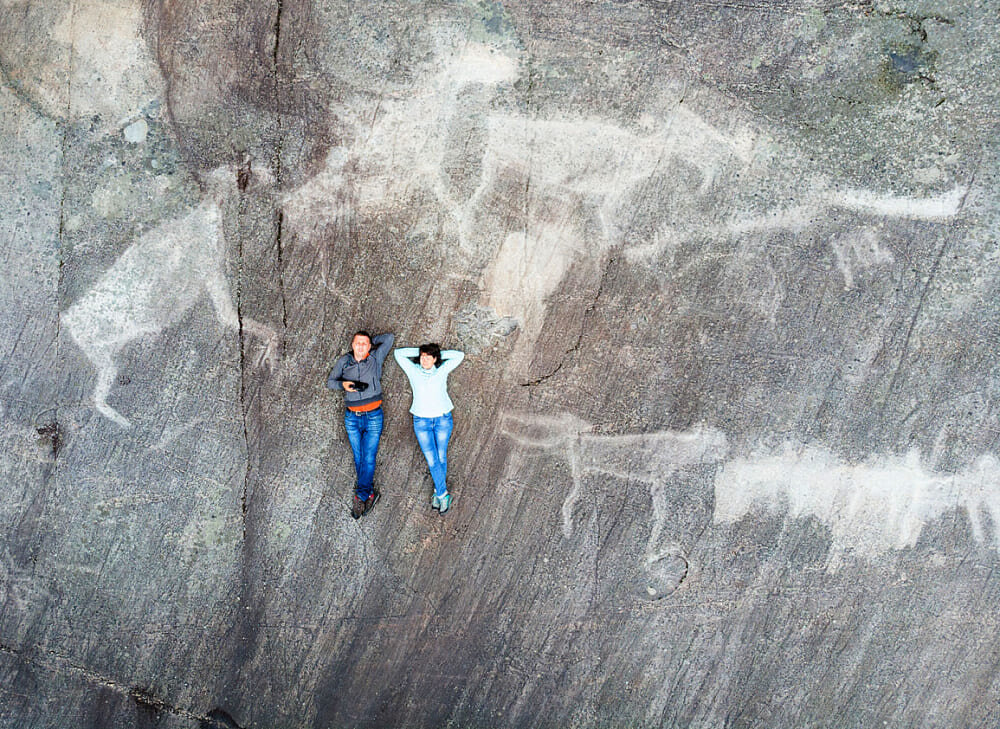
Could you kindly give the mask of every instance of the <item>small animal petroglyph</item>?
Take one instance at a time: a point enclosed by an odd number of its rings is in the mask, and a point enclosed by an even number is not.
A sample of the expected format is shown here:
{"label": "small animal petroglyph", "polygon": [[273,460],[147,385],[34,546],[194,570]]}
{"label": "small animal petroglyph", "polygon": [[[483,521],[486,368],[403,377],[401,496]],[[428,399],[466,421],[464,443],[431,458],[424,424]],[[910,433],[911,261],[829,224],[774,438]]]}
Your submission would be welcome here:
{"label": "small animal petroglyph", "polygon": [[[816,226],[826,219],[833,210],[840,209],[877,217],[942,222],[957,216],[963,207],[968,187],[957,184],[951,191],[928,197],[910,197],[882,194],[869,190],[828,190],[817,182],[815,190],[803,192],[804,203],[796,206],[773,209],[758,215],[733,215],[727,225],[717,230],[718,234],[739,236],[750,233],[784,230],[798,232]],[[848,290],[854,288],[854,275],[857,270],[889,265],[895,261],[891,251],[881,243],[876,233],[870,227],[859,230],[848,230],[832,237],[829,242],[838,268],[844,279],[844,288]]]}
{"label": "small animal petroglyph", "polygon": [[[61,314],[61,323],[98,371],[93,397],[98,411],[123,427],[130,427],[130,421],[106,402],[117,373],[115,357],[130,342],[159,333],[180,319],[203,295],[207,294],[221,323],[237,329],[241,323],[224,272],[225,242],[222,224],[222,204],[236,190],[236,170],[223,166],[209,175],[209,194],[197,207],[180,217],[167,221],[139,237],[101,277],[93,287]],[[241,325],[245,331],[263,340],[265,346],[258,362],[273,366],[279,339],[271,327],[244,316]]]}
{"label": "small animal petroglyph", "polygon": [[844,290],[851,290],[854,285],[854,273],[857,268],[864,269],[894,263],[894,258],[890,250],[880,245],[878,238],[875,233],[869,230],[849,233],[831,239],[830,244],[835,256],[838,268],[842,273],[844,280]]}
{"label": "small animal petroglyph", "polygon": [[815,225],[835,208],[889,218],[897,218],[938,222],[952,218],[960,213],[969,188],[958,184],[951,191],[928,197],[909,197],[878,193],[871,190],[848,189],[843,191],[829,190],[818,179],[814,183],[814,189],[802,192],[804,204],[788,207],[776,207],[761,214],[752,215],[734,214],[725,228],[719,231],[736,235],[752,232],[776,230],[800,231]]}
{"label": "small animal petroglyph", "polygon": [[652,506],[652,525],[645,551],[645,569],[666,567],[675,569],[668,558],[679,556],[680,550],[677,544],[664,544],[662,536],[668,517],[668,483],[679,470],[699,465],[717,463],[725,457],[728,446],[725,434],[715,428],[696,428],[686,431],[660,431],[646,434],[612,435],[594,434],[590,424],[568,413],[553,416],[504,414],[502,422],[502,432],[520,445],[560,452],[569,462],[572,480],[572,486],[562,505],[562,529],[565,537],[570,539],[574,530],[574,514],[582,495],[584,475],[588,473],[602,474],[613,478],[639,481],[648,485]]}

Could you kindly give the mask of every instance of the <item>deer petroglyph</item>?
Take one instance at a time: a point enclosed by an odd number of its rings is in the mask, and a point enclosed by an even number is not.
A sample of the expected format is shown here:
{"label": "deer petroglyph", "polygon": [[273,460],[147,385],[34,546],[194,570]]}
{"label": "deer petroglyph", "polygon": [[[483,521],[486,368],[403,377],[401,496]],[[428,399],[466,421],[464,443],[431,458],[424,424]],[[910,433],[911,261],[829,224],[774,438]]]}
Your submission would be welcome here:
{"label": "deer petroglyph", "polygon": [[624,479],[642,482],[649,488],[652,512],[652,523],[644,554],[647,568],[679,549],[677,544],[665,544],[662,536],[669,516],[668,484],[679,470],[720,462],[726,455],[728,446],[724,432],[713,428],[695,428],[684,431],[661,431],[640,434],[606,435],[592,433],[592,425],[568,413],[555,416],[521,415],[504,414],[501,432],[522,446],[557,452],[569,462],[572,484],[561,508],[563,536],[572,538],[578,504],[582,500],[585,474],[599,474],[614,479]]}

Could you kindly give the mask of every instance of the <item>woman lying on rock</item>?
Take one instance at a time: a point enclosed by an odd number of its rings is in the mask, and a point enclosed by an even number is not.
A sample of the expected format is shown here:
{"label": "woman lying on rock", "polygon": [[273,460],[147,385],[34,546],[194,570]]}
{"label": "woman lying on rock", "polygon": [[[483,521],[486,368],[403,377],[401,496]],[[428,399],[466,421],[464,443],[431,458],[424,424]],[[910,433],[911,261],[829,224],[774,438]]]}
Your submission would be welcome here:
{"label": "woman lying on rock", "polygon": [[410,412],[413,416],[413,426],[417,440],[429,466],[434,485],[434,494],[430,504],[443,515],[449,508],[453,499],[446,485],[447,465],[447,450],[453,427],[453,404],[447,392],[447,376],[464,360],[464,353],[457,350],[441,350],[439,344],[429,343],[418,347],[396,348],[393,355],[409,381],[413,395]]}

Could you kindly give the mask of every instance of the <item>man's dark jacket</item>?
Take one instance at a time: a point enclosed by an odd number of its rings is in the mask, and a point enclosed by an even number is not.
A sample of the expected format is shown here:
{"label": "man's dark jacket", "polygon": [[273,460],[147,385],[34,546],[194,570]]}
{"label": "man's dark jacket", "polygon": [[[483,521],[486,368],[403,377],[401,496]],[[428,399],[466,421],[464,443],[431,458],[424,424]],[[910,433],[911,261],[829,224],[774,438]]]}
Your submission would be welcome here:
{"label": "man's dark jacket", "polygon": [[[345,354],[338,359],[327,380],[327,386],[331,389],[344,390],[346,407],[354,407],[366,405],[382,399],[381,379],[383,364],[391,349],[394,342],[394,334],[388,333],[373,337],[371,350],[368,356],[360,362],[355,359],[352,353]],[[362,391],[351,392],[343,389],[343,380],[366,383],[368,387]]]}

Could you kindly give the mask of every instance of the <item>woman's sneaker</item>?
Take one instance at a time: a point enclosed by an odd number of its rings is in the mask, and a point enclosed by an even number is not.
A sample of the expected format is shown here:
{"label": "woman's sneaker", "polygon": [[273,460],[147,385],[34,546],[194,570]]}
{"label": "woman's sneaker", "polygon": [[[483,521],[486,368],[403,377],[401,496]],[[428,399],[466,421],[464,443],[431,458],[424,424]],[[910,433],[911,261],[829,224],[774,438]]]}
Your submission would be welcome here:
{"label": "woman's sneaker", "polygon": [[440,500],[436,493],[432,496],[431,503],[432,508],[436,509],[440,508]]}
{"label": "woman's sneaker", "polygon": [[452,495],[446,492],[446,493],[438,498],[438,508],[441,514],[447,512],[453,499]]}

